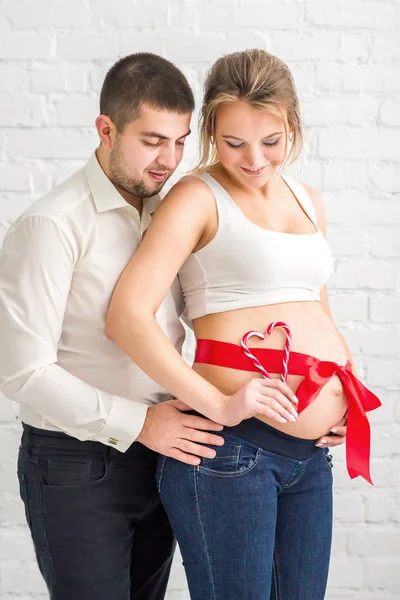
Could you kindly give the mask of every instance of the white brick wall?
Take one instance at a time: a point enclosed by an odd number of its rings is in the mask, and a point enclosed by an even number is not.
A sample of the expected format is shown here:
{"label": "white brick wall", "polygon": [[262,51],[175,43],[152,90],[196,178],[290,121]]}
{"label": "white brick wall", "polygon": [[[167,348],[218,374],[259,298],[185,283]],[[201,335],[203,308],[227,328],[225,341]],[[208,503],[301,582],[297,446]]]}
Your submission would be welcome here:
{"label": "white brick wall", "polygon": [[[205,69],[219,54],[256,46],[272,51],[290,64],[297,83],[307,127],[307,146],[300,177],[323,192],[326,200],[330,242],[336,257],[335,272],[330,282],[332,310],[353,351],[359,371],[384,401],[384,407],[373,415],[373,488],[358,480],[350,482],[344,469],[343,448],[335,452],[336,496],[335,514],[336,528],[328,600],[393,600],[400,597],[400,351],[400,295],[399,272],[400,206],[399,192],[400,88],[400,5],[398,0],[213,0],[75,0],[0,0],[0,242],[8,225],[32,202],[80,166],[96,144],[93,122],[97,114],[98,92],[106,70],[118,56],[141,50],[155,51],[176,62],[185,71],[199,100]],[[46,598],[44,586],[38,574],[17,491],[15,460],[20,430],[15,407],[3,398],[0,403],[0,594],[1,600]],[[170,585],[169,600],[188,600],[183,569],[176,559]],[[195,137],[189,142],[182,170],[190,165],[195,151]]]}

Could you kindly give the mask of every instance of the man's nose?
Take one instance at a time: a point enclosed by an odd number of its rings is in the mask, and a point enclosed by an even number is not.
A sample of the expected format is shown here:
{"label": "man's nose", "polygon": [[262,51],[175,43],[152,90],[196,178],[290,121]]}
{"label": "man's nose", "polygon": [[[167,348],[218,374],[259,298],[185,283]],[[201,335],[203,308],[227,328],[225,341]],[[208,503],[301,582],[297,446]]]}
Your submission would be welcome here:
{"label": "man's nose", "polygon": [[176,153],[176,149],[174,145],[170,147],[163,148],[163,149],[160,153],[157,161],[159,165],[164,167],[169,170],[173,170],[177,167],[178,163],[178,159]]}

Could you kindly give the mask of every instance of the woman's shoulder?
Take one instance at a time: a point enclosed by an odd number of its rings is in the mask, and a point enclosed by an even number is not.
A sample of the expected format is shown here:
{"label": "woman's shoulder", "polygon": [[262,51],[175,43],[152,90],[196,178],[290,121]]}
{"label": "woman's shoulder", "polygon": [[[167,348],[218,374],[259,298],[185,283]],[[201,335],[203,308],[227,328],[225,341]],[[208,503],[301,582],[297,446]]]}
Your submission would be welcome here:
{"label": "woman's shoulder", "polygon": [[204,180],[204,173],[199,173],[197,174],[188,174],[183,176],[172,185],[168,192],[169,195],[171,192],[178,193],[184,190],[192,189],[195,190],[206,190],[210,188]]}
{"label": "woman's shoulder", "polygon": [[204,181],[202,177],[190,174],[184,176],[172,186],[165,196],[163,201],[178,203],[192,201],[196,203],[200,203],[203,205],[209,203],[210,207],[214,202],[213,192],[210,186]]}
{"label": "woman's shoulder", "polygon": [[204,170],[202,172],[184,175],[181,179],[174,184],[170,191],[175,190],[192,190],[199,191],[205,193],[212,193],[210,186],[206,180],[208,175]]}
{"label": "woman's shoulder", "polygon": [[215,212],[215,203],[212,191],[207,184],[198,177],[191,175],[185,175],[173,185],[165,195],[156,210],[155,215],[169,216],[173,214],[175,219],[178,215],[184,215],[188,218],[206,222],[209,217]]}

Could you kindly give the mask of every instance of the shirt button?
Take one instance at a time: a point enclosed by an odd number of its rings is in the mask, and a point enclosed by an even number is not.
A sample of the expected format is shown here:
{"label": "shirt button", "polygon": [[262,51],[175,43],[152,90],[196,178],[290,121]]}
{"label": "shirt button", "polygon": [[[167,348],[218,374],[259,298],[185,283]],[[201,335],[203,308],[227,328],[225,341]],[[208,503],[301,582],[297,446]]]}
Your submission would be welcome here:
{"label": "shirt button", "polygon": [[111,444],[116,446],[118,444],[118,440],[116,438],[110,437],[108,441],[110,445]]}

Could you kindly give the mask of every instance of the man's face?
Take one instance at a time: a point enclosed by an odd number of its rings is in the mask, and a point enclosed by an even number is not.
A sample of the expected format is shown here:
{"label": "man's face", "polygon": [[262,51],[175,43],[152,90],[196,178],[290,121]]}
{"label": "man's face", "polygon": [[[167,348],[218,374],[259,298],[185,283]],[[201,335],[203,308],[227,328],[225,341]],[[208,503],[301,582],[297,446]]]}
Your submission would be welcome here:
{"label": "man's face", "polygon": [[183,114],[161,110],[156,110],[143,103],[138,118],[126,126],[122,133],[117,133],[112,147],[109,154],[109,178],[116,186],[129,193],[139,197],[146,198],[158,194],[167,180],[173,173],[182,159],[185,140],[190,131],[190,125],[191,113]]}

